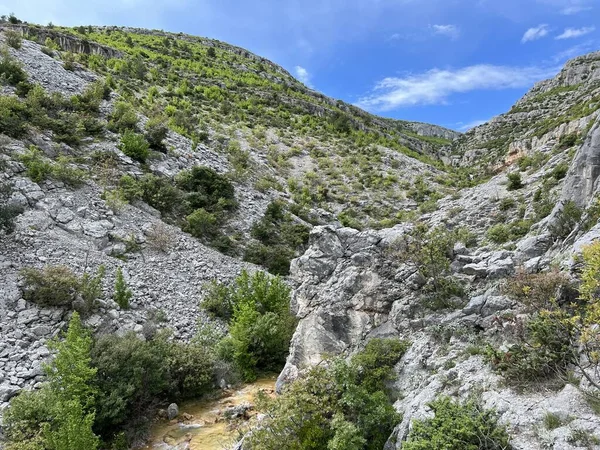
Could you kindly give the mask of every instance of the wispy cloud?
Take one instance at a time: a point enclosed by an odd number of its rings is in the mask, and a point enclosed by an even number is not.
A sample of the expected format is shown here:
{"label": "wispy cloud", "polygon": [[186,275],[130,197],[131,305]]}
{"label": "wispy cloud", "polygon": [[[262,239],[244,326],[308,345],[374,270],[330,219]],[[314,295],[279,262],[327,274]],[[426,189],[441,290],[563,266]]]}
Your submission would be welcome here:
{"label": "wispy cloud", "polygon": [[596,28],[593,26],[588,27],[576,28],[566,28],[562,34],[558,35],[555,39],[559,40],[577,38],[588,34],[594,32]]}
{"label": "wispy cloud", "polygon": [[578,14],[582,12],[591,10],[593,8],[592,7],[580,5],[575,5],[571,6],[568,6],[561,10],[561,14],[566,15],[573,15]]}
{"label": "wispy cloud", "polygon": [[561,67],[518,67],[487,65],[482,64],[470,66],[455,70],[447,70],[435,69],[419,74],[411,74],[404,77],[389,77],[378,82],[372,92],[358,101],[357,106],[370,110],[387,111],[406,106],[440,104],[447,103],[449,97],[454,94],[480,90],[497,90],[527,87],[538,81],[554,76]]}
{"label": "wispy cloud", "polygon": [[304,84],[309,87],[312,87],[311,80],[311,75],[304,67],[297,65],[299,66],[295,66],[294,71],[295,75],[299,81],[300,81]]}
{"label": "wispy cloud", "polygon": [[466,123],[460,122],[456,124],[458,126],[457,130],[463,132],[465,132],[471,129],[488,122],[490,120],[488,119],[483,119],[479,120],[474,120],[470,122]]}
{"label": "wispy cloud", "polygon": [[540,39],[546,36],[549,32],[549,26],[546,24],[542,24],[538,26],[530,28],[525,32],[521,40],[522,44],[523,43]]}
{"label": "wispy cloud", "polygon": [[439,24],[435,24],[431,26],[434,34],[448,37],[453,40],[457,39],[460,35],[460,29],[456,25],[450,24],[443,25]]}

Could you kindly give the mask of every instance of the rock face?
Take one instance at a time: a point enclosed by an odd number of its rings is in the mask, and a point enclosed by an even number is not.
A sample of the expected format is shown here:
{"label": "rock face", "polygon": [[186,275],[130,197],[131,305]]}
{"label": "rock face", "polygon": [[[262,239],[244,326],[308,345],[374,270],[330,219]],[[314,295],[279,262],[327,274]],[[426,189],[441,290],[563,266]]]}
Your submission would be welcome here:
{"label": "rock face", "polygon": [[574,201],[579,207],[586,207],[592,200],[598,192],[598,177],[600,174],[600,116],[598,116],[583,144],[576,153],[567,175],[562,195],[562,201],[570,200]]}

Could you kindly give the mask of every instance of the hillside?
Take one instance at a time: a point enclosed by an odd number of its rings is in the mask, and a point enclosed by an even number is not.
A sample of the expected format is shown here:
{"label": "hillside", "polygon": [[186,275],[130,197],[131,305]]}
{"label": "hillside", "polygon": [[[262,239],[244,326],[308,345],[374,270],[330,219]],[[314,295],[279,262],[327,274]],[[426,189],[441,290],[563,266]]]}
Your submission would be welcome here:
{"label": "hillside", "polygon": [[253,428],[234,448],[246,450],[319,449],[428,449],[462,431],[459,442],[469,442],[474,450],[503,449],[525,450],[598,448],[600,444],[598,337],[600,271],[598,165],[600,150],[600,52],[575,58],[553,79],[536,84],[510,111],[462,135],[433,125],[381,118],[307,88],[280,67],[245,50],[215,40],[153,30],[111,27],[64,28],[5,22],[0,26],[2,91],[0,101],[0,403],[6,450],[134,448],[146,442],[150,423],[177,425],[180,441],[161,442],[161,448],[182,449],[193,445],[193,429],[204,427],[171,405],[211,397],[268,373],[279,372],[277,399],[264,398],[256,405],[224,406],[216,420],[236,438]]}

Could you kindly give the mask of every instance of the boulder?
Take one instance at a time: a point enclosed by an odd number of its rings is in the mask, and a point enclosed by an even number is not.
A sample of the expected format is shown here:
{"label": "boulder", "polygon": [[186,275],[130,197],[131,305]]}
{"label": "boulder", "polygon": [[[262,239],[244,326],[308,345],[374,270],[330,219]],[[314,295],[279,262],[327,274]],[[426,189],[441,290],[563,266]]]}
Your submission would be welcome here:
{"label": "boulder", "polygon": [[179,414],[179,412],[178,405],[175,403],[171,403],[168,407],[166,412],[168,420],[172,420],[176,418]]}

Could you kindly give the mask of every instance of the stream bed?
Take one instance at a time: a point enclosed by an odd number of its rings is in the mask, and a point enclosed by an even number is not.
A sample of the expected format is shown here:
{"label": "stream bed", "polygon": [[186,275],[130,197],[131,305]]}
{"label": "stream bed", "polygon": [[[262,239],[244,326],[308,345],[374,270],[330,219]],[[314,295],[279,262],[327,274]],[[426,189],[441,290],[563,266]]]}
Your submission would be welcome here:
{"label": "stream bed", "polygon": [[[243,385],[237,389],[228,391],[218,399],[186,402],[179,405],[179,417],[171,421],[164,420],[155,423],[151,428],[151,437],[145,450],[224,450],[234,444],[239,434],[238,428],[232,425],[224,417],[223,413],[230,408],[245,404],[254,404],[256,395],[261,391],[273,396],[276,376],[260,378],[255,382]],[[250,410],[249,414],[254,415],[256,411]]]}

